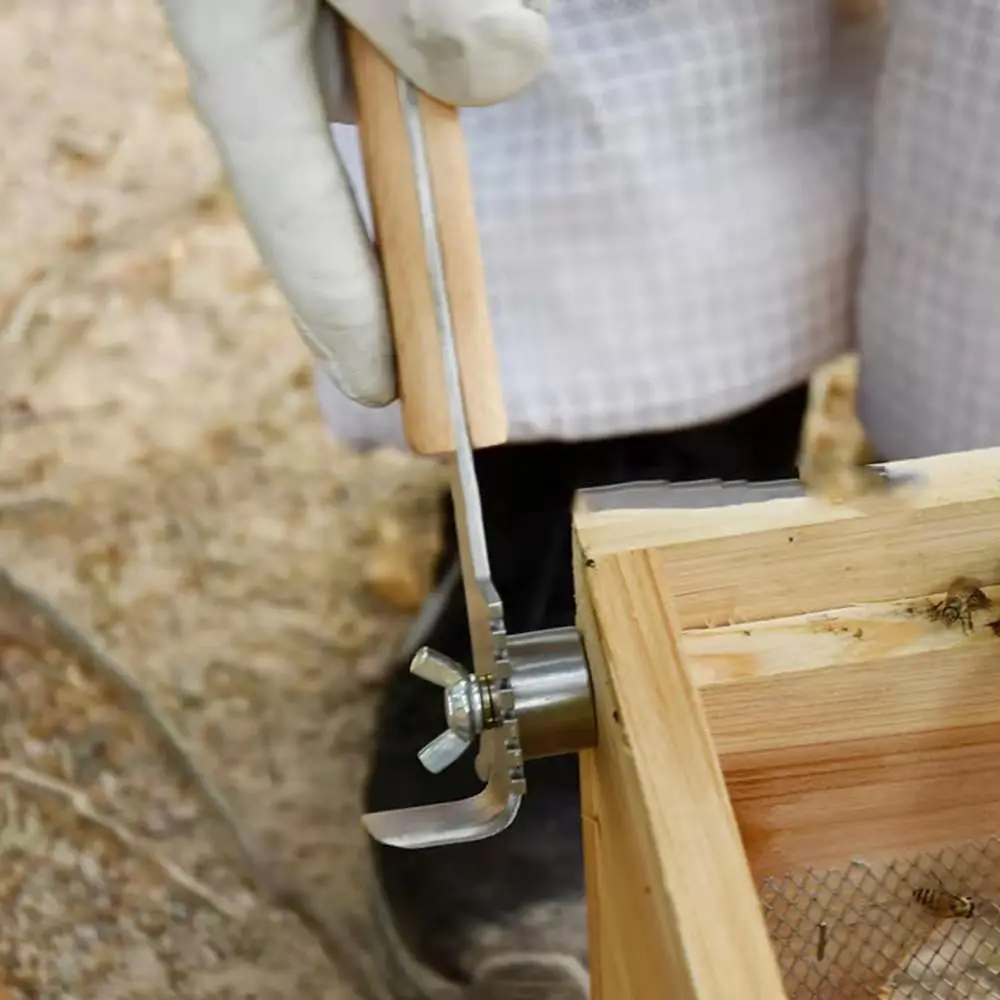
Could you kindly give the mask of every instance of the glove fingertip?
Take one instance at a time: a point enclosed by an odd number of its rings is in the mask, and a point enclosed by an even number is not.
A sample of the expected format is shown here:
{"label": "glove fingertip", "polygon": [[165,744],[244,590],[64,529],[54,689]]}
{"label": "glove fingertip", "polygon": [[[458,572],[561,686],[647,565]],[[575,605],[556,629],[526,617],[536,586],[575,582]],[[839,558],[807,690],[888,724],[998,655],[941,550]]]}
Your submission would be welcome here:
{"label": "glove fingertip", "polygon": [[360,405],[371,408],[382,408],[394,402],[397,396],[395,373],[391,363],[374,367],[370,366],[354,371],[349,365],[331,361],[322,361],[319,365],[327,376],[347,398]]}
{"label": "glove fingertip", "polygon": [[[293,308],[290,314],[300,337],[316,360],[318,367],[343,395],[354,402],[367,407],[378,408],[391,404],[397,397],[396,375],[391,343],[385,322],[380,318],[348,330],[339,327],[321,332],[312,329]],[[337,344],[336,351],[328,347],[330,343]]]}

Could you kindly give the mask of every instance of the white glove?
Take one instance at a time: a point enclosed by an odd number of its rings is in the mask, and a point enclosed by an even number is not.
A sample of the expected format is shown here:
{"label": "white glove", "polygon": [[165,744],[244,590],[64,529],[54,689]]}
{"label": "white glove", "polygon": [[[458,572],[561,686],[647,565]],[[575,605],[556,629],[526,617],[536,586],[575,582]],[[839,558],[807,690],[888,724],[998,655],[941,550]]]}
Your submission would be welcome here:
{"label": "white glove", "polygon": [[513,96],[531,83],[545,65],[549,46],[546,0],[328,0],[200,0],[162,0],[176,44],[188,63],[193,100],[218,148],[246,222],[263,259],[289,303],[298,329],[325,372],[347,397],[371,407],[390,403],[396,395],[392,348],[377,262],[330,135],[329,121],[351,121],[350,90],[337,33],[337,13],[357,26],[415,85],[443,101],[460,106],[489,105]]}

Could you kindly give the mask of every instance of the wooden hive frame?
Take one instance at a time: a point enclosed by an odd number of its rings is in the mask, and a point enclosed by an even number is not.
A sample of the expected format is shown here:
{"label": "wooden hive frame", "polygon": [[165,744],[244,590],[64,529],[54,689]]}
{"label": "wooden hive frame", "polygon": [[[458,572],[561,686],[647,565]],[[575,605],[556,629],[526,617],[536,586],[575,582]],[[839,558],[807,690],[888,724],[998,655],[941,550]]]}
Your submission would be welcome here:
{"label": "wooden hive frame", "polygon": [[764,878],[805,868],[845,866],[855,856],[875,861],[987,837],[1000,831],[1000,642],[983,611],[972,633],[931,620],[925,610],[958,574],[976,577],[1000,600],[1000,448],[895,464],[926,476],[923,486],[906,495],[856,508],[803,497],[708,509],[591,510],[583,500],[574,516],[579,624],[592,670],[599,729],[598,747],[581,755],[581,768],[593,991],[596,1000],[744,1000],[786,996],[757,893]]}

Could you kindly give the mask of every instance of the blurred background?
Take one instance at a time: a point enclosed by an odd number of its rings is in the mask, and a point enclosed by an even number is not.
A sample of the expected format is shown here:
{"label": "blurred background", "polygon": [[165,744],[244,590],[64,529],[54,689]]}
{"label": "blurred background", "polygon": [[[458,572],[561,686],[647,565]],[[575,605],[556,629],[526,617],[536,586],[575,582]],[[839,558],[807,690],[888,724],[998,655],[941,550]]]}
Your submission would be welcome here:
{"label": "blurred background", "polygon": [[[210,144],[188,105],[184,72],[154,0],[65,3],[0,0],[0,220],[0,913],[0,998],[98,997],[277,998],[350,997],[321,946],[326,932],[361,914],[366,861],[358,802],[375,693],[404,627],[426,594],[439,539],[436,499],[443,486],[436,468],[393,451],[352,454],[321,427],[308,358],[240,223]],[[266,877],[288,906],[277,906],[254,884]],[[211,804],[213,784],[233,814]]]}

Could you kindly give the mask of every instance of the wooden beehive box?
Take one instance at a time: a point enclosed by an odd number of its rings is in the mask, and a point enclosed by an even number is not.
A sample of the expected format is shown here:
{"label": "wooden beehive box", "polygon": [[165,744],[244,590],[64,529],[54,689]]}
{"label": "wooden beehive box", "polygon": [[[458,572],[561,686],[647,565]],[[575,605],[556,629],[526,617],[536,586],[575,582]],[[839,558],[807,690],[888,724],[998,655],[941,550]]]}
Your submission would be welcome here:
{"label": "wooden beehive box", "polygon": [[[839,989],[810,950],[778,948],[760,905],[766,879],[790,876],[788,894],[816,895],[816,883],[795,873],[868,866],[968,842],[982,843],[1000,831],[1000,637],[988,626],[1000,607],[1000,448],[897,464],[927,477],[912,493],[859,508],[802,498],[706,509],[588,510],[585,498],[574,515],[579,619],[592,671],[599,727],[598,747],[581,757],[593,989],[597,1000],[760,1000],[790,996],[888,995],[889,957],[875,972],[850,969],[852,959],[872,967],[872,956],[840,938]],[[978,578],[998,606],[977,613],[972,632],[931,619],[927,608],[959,574]],[[801,987],[790,988],[795,966],[816,965]],[[835,894],[820,902],[836,928],[839,905]]]}

